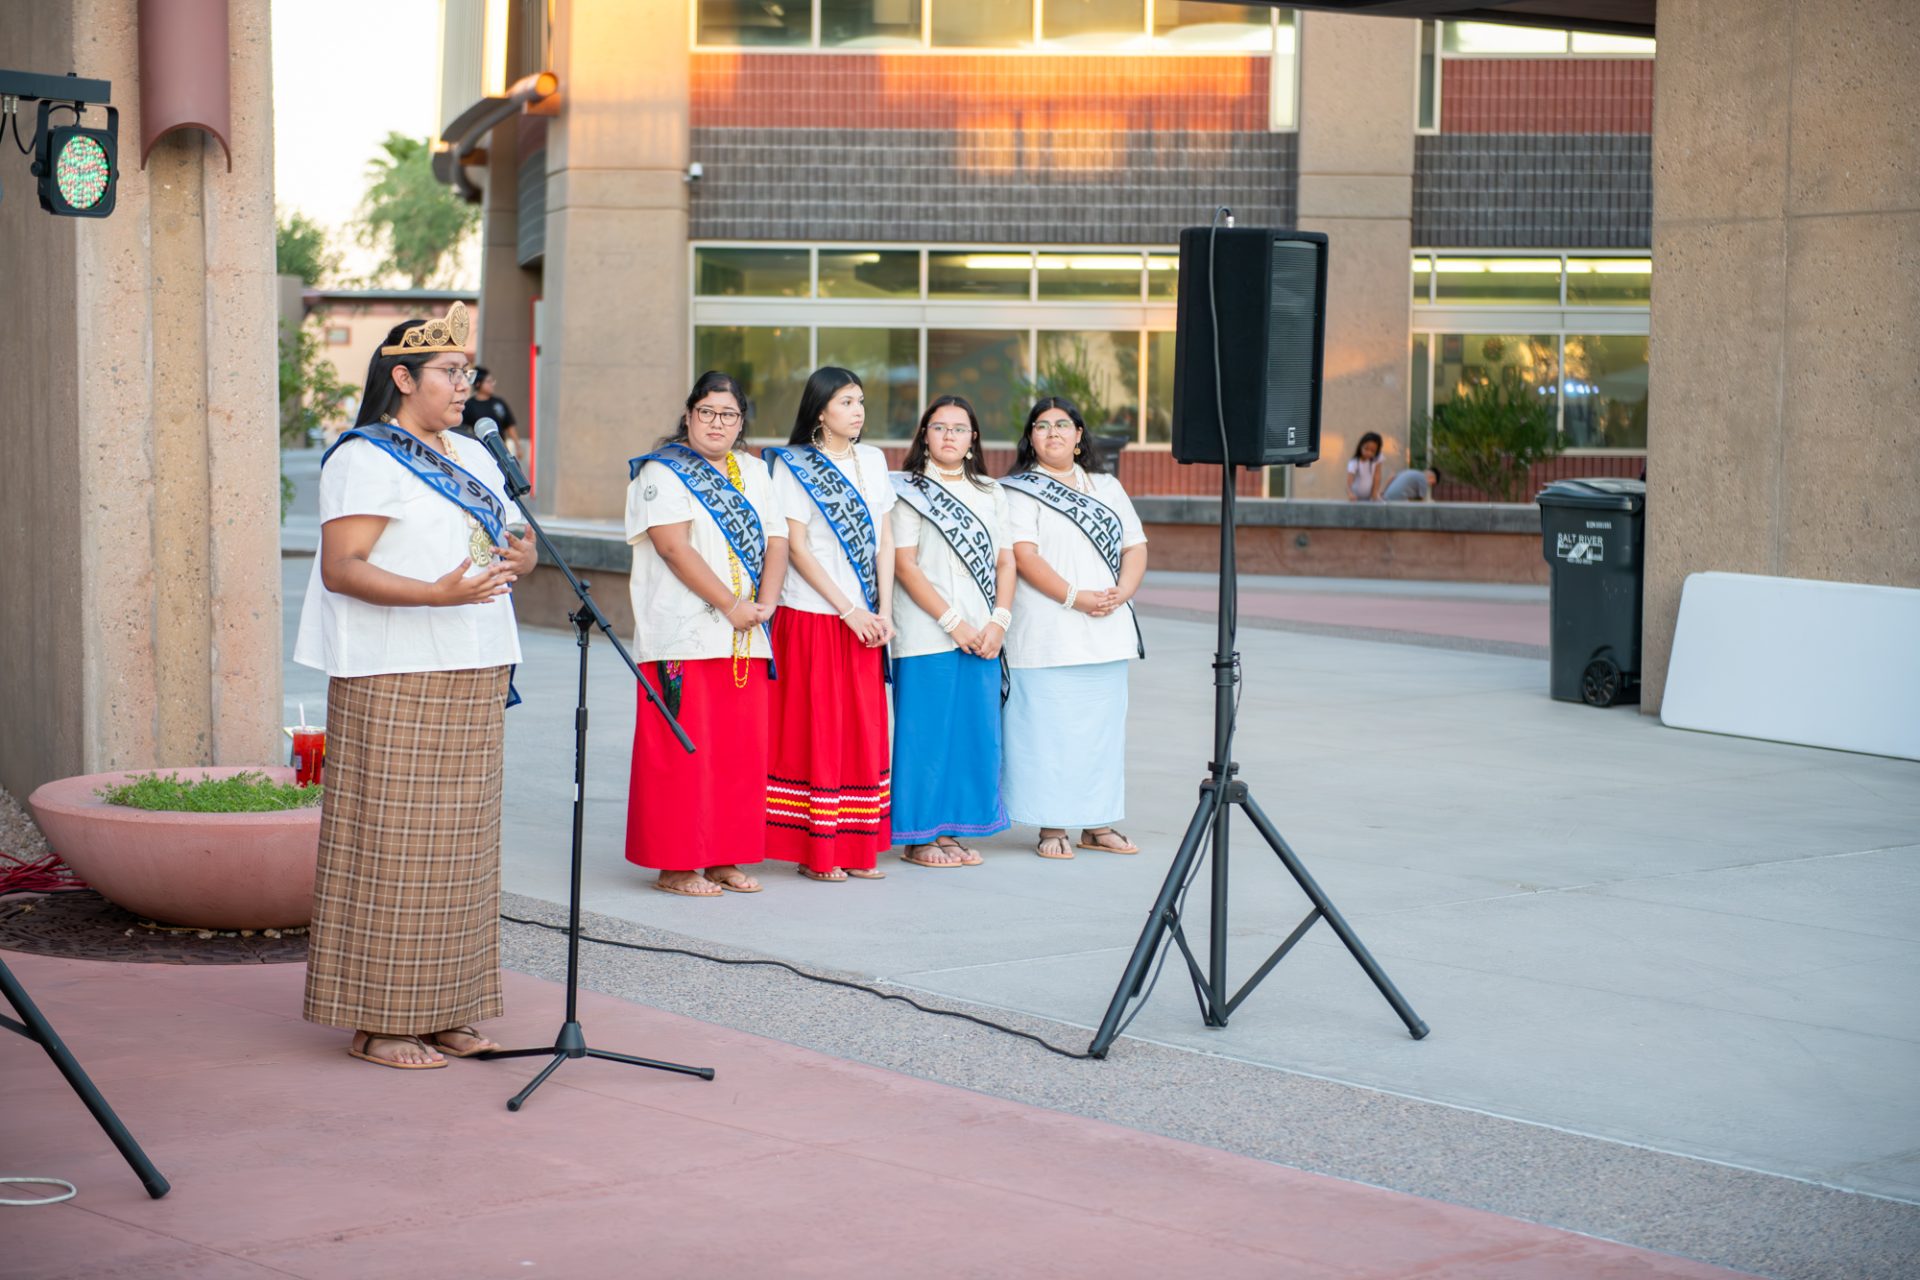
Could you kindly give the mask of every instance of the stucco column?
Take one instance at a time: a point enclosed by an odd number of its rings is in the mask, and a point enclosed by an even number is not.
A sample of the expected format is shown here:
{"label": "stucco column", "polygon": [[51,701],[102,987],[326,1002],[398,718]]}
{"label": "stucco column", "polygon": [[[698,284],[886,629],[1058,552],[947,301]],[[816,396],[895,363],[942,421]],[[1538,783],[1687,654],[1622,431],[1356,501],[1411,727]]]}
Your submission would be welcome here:
{"label": "stucco column", "polygon": [[118,768],[277,761],[284,753],[281,722],[277,394],[268,0],[231,0],[232,172],[216,142],[192,130],[163,140],[139,169],[138,43],[134,0],[78,0],[66,7],[0,0],[0,27],[26,65],[110,80],[120,113],[121,171],[115,213],[103,220],[59,220],[38,210],[29,187],[11,179],[0,212],[0,274],[31,289],[37,323],[0,328],[0,365],[21,397],[0,420],[0,449],[28,460],[26,477],[0,468],[0,503],[16,546],[40,552],[0,558],[0,648],[0,783],[18,794],[53,776]]}
{"label": "stucco column", "polygon": [[1920,330],[1920,153],[1920,24],[1908,0],[1661,0],[1653,140],[1655,277],[1651,322],[1648,548],[1644,625],[1643,710],[1658,710],[1684,578],[1708,570],[1920,587],[1920,455],[1912,426],[1920,385],[1913,335]]}
{"label": "stucco column", "polygon": [[683,177],[688,158],[690,62],[688,0],[617,6],[565,0],[554,8],[553,57],[565,103],[549,132],[546,245],[543,280],[549,320],[542,341],[538,510],[579,517],[618,517],[624,508],[625,459],[642,451],[670,425],[688,384],[687,196]]}
{"label": "stucco column", "polygon": [[1326,232],[1330,242],[1321,462],[1294,473],[1292,496],[1335,500],[1344,496],[1346,463],[1362,433],[1376,430],[1386,439],[1386,455],[1396,470],[1407,463],[1411,220],[1419,25],[1413,21],[1302,11],[1298,215],[1300,228]]}

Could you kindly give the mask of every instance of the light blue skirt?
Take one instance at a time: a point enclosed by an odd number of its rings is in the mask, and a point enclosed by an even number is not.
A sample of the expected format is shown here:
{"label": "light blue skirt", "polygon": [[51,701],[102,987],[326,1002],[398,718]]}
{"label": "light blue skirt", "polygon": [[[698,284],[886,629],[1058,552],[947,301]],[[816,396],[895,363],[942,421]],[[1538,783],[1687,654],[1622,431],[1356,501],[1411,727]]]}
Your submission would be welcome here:
{"label": "light blue skirt", "polygon": [[895,730],[892,779],[892,834],[896,845],[926,844],[942,836],[966,837],[996,834],[1010,826],[999,792],[1001,752],[1000,664],[957,650],[897,660],[893,667]]}
{"label": "light blue skirt", "polygon": [[1098,827],[1124,819],[1128,663],[1124,660],[1098,664],[1010,670],[1010,695],[1004,707],[1004,759],[1000,789],[1009,816],[1015,823],[1063,828]]}

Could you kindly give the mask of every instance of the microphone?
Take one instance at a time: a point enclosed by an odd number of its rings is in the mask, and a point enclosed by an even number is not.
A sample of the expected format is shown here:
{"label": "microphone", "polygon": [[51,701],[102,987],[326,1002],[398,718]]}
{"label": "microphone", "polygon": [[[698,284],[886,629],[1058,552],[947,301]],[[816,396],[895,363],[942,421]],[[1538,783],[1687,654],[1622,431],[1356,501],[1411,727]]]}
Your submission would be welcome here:
{"label": "microphone", "polygon": [[508,450],[500,434],[497,423],[490,417],[482,417],[475,424],[476,436],[500,469],[505,480],[509,496],[516,500],[529,491],[531,486],[518,462]]}

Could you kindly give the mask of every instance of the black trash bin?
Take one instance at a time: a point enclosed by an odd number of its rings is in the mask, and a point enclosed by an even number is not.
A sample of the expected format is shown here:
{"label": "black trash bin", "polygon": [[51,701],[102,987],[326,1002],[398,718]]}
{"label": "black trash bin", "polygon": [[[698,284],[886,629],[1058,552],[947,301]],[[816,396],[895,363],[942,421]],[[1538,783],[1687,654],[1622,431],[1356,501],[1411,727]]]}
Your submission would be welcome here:
{"label": "black trash bin", "polygon": [[1645,485],[1641,480],[1600,478],[1555,481],[1539,493],[1544,556],[1550,568],[1551,697],[1602,707],[1638,701],[1641,654]]}

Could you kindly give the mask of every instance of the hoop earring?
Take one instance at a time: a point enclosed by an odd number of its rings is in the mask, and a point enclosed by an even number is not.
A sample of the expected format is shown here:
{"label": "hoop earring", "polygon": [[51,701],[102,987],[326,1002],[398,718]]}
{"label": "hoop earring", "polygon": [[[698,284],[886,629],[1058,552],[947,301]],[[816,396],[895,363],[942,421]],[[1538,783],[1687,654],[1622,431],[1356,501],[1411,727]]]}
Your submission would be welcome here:
{"label": "hoop earring", "polygon": [[811,438],[813,443],[816,447],[822,446],[824,439],[823,428],[820,423],[816,423],[816,425],[812,432]]}

